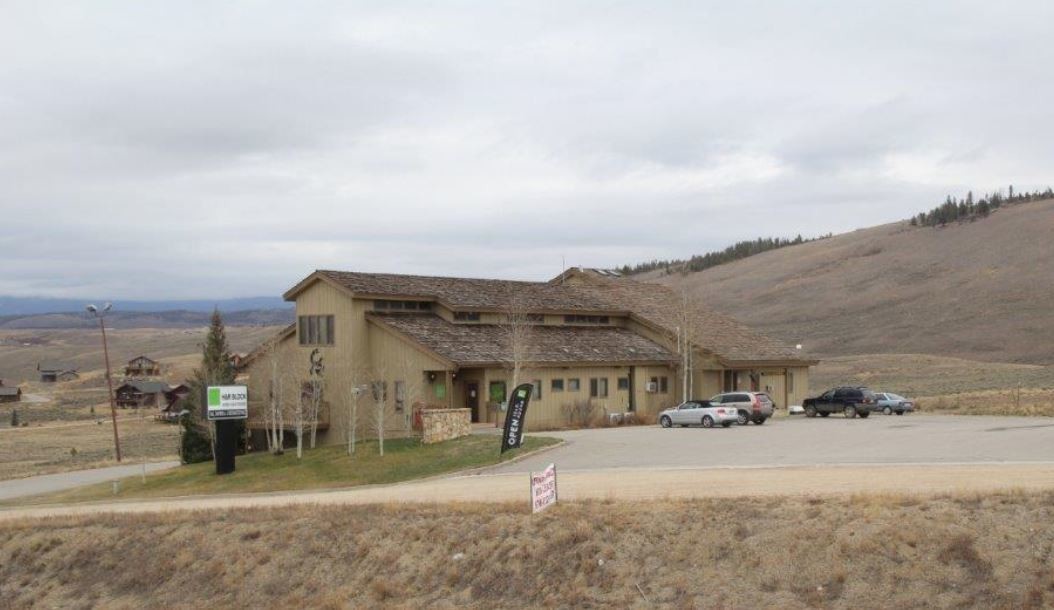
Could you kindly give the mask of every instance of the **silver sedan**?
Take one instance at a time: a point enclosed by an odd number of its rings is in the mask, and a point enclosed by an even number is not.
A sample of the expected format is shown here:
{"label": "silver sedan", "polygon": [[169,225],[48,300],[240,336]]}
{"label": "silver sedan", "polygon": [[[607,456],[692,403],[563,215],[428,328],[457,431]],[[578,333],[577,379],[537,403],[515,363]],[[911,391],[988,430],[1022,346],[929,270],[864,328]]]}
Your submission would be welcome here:
{"label": "silver sedan", "polygon": [[658,421],[662,427],[669,428],[675,425],[685,426],[694,425],[700,425],[705,428],[710,428],[716,425],[720,425],[726,428],[737,422],[738,416],[736,409],[712,405],[709,401],[701,400],[689,400],[676,407],[662,411],[659,415]]}
{"label": "silver sedan", "polygon": [[887,415],[893,414],[902,415],[907,412],[912,412],[914,409],[914,402],[899,395],[886,392],[875,392],[876,405],[876,409]]}

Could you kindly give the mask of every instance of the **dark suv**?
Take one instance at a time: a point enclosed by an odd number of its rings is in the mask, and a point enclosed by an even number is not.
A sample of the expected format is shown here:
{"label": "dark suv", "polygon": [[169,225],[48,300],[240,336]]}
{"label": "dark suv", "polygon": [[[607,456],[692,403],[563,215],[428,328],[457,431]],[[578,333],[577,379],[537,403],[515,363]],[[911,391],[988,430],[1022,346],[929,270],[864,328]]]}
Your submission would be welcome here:
{"label": "dark suv", "polygon": [[877,407],[877,401],[873,392],[865,387],[839,387],[830,390],[815,398],[809,398],[804,400],[802,405],[807,417],[814,417],[818,415],[826,417],[833,413],[843,413],[847,419],[856,417],[867,418]]}

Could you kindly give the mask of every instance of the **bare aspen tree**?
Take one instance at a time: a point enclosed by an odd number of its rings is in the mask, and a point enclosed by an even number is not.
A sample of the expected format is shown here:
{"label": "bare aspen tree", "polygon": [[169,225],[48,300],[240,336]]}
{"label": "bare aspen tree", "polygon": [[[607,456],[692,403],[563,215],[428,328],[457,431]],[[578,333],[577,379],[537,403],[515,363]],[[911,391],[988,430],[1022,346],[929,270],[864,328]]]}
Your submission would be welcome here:
{"label": "bare aspen tree", "polygon": [[677,348],[681,357],[682,379],[682,401],[688,401],[694,396],[694,356],[693,351],[695,336],[695,316],[686,290],[682,290],[675,314],[676,318]]}
{"label": "bare aspen tree", "polygon": [[382,375],[380,381],[374,381],[372,385],[372,393],[374,401],[374,423],[376,427],[379,451],[379,455],[384,456],[384,450],[385,410],[386,405],[387,383]]}
{"label": "bare aspen tree", "polygon": [[296,451],[297,459],[302,459],[303,451],[304,413],[305,409],[304,404],[306,398],[304,386],[307,385],[302,381],[298,380],[297,387],[297,398],[295,402],[294,421],[294,426],[296,433]]}
{"label": "bare aspen tree", "polygon": [[521,375],[529,360],[531,348],[533,330],[531,317],[527,307],[520,296],[510,291],[507,297],[507,302],[500,325],[504,336],[506,355],[504,362],[505,367],[511,375],[511,384],[510,391],[519,385]]}
{"label": "bare aspen tree", "polygon": [[368,386],[364,386],[358,385],[353,377],[349,377],[346,382],[346,386],[343,393],[343,398],[345,402],[346,412],[346,430],[347,454],[350,456],[355,453],[358,433],[359,405],[359,401],[365,392],[368,391]]}
{"label": "bare aspen tree", "polygon": [[319,421],[325,386],[323,378],[320,376],[310,381],[309,407],[310,441],[309,445],[312,450],[316,447],[317,431]]}

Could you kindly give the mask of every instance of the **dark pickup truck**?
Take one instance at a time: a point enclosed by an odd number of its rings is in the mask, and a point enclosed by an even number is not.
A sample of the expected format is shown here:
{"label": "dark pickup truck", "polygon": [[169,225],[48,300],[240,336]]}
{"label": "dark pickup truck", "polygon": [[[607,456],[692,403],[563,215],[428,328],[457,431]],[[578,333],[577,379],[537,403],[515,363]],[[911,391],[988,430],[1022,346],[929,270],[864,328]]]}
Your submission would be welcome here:
{"label": "dark pickup truck", "polygon": [[807,417],[826,417],[833,413],[842,413],[847,418],[853,418],[857,417],[866,418],[879,407],[874,393],[866,387],[839,387],[830,390],[815,398],[804,399],[802,406]]}

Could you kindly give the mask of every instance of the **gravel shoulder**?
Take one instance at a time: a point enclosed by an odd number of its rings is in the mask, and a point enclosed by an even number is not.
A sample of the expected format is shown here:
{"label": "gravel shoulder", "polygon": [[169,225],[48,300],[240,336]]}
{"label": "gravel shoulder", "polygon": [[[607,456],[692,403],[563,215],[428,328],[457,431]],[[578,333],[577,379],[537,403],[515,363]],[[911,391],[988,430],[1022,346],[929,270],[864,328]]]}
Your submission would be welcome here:
{"label": "gravel shoulder", "polygon": [[[558,475],[560,500],[637,500],[774,496],[839,496],[869,494],[983,493],[1012,490],[1054,490],[1054,463],[1025,463],[1019,464],[832,466],[766,468],[639,469],[619,471],[575,471]],[[0,520],[108,513],[149,513],[176,510],[204,510],[302,505],[333,505],[451,503],[474,502],[484,503],[527,502],[528,479],[523,473],[464,475],[435,480],[336,491],[177,498],[160,501],[137,501],[26,508],[0,510]]]}

